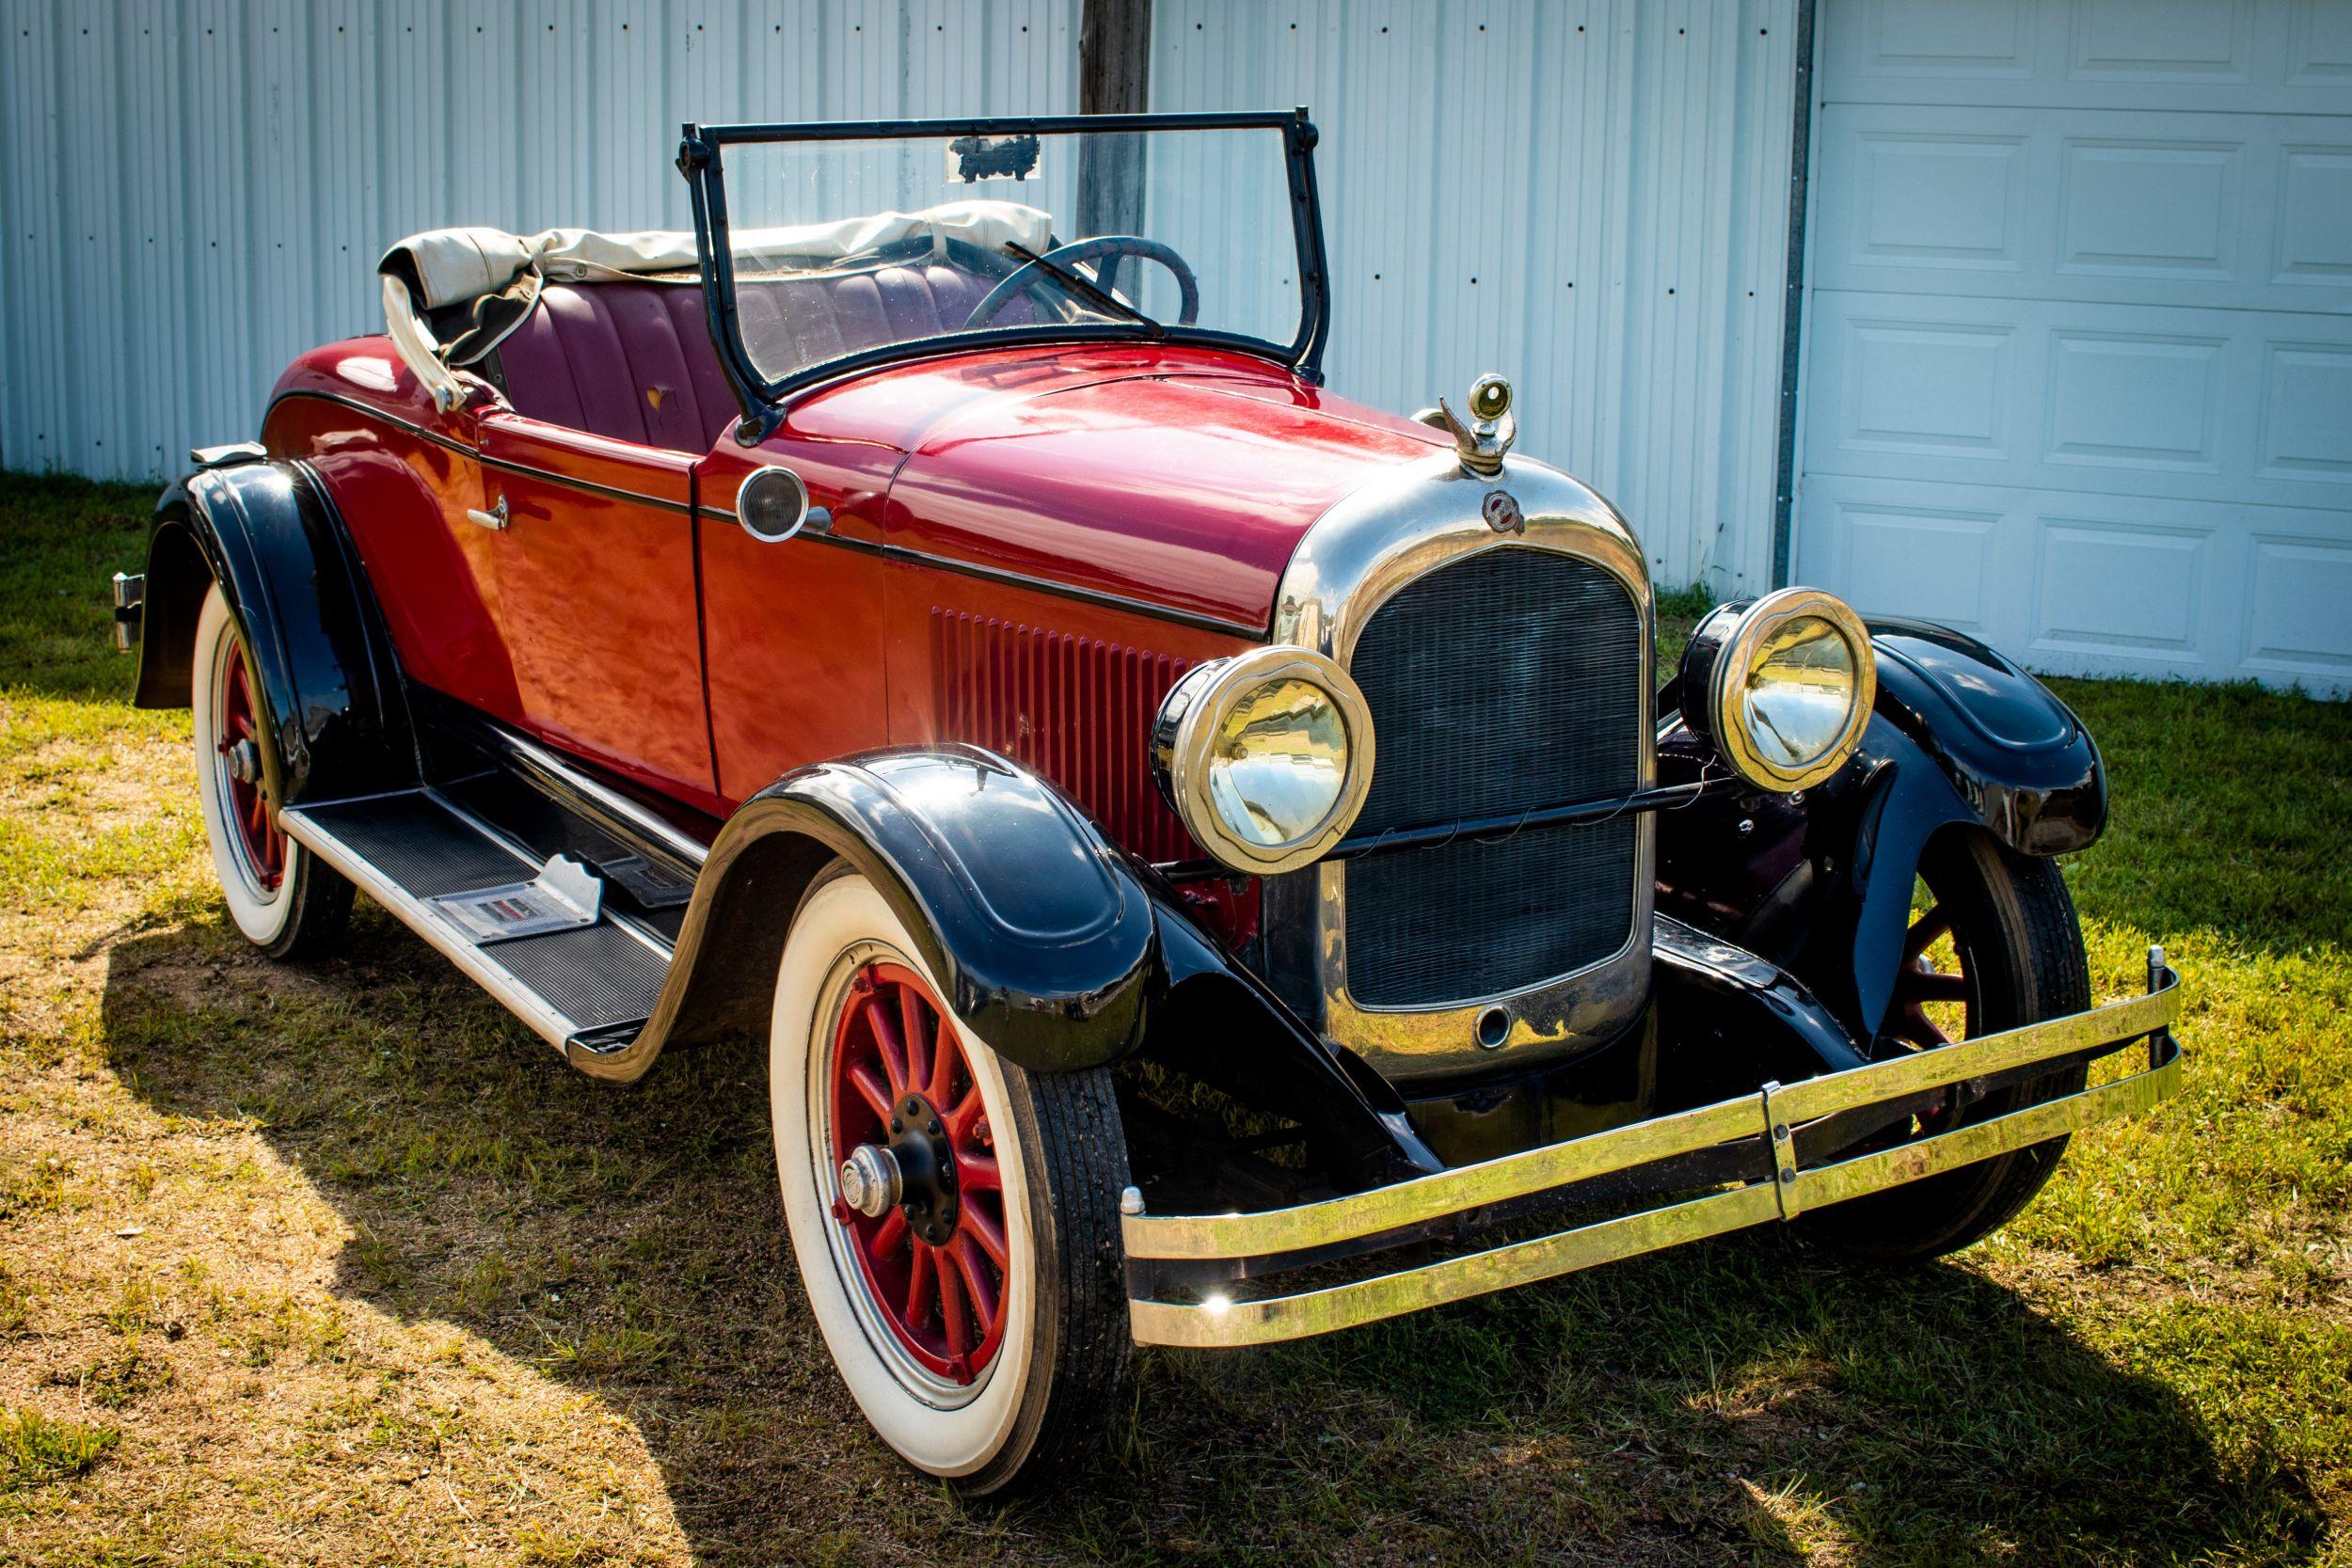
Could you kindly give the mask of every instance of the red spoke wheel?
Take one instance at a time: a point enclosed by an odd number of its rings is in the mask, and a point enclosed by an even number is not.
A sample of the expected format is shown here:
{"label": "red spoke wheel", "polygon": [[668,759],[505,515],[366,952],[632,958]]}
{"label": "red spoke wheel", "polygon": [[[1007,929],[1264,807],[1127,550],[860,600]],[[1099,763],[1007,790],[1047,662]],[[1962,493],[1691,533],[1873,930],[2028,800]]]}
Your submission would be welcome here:
{"label": "red spoke wheel", "polygon": [[[1922,879],[1915,897],[1915,917],[1907,932],[1884,1025],[1885,1034],[1918,1050],[1935,1049],[1977,1035],[1979,1005],[1975,998],[1966,938],[1955,928],[1951,916]],[[1954,1125],[1955,1105],[1948,1100],[1943,1104],[1920,1114],[1916,1121],[1921,1132],[1941,1132]]]}
{"label": "red spoke wheel", "polygon": [[834,1219],[845,1227],[876,1313],[921,1367],[958,1385],[969,1385],[993,1361],[1002,1341],[1007,1321],[1008,1257],[1002,1187],[990,1120],[960,1037],[924,979],[901,963],[869,961],[851,977],[835,1028],[831,1057],[831,1148],[835,1162],[846,1165],[863,1149],[877,1151],[877,1166],[895,1179],[896,1200],[868,1214],[843,1197],[834,1201]]}
{"label": "red spoke wheel", "polygon": [[[2080,1011],[2090,1004],[2087,958],[2071,898],[2055,862],[2013,852],[1985,832],[1950,833],[1931,843],[1920,867],[1918,886],[1875,1051],[1880,1057],[1941,1049],[1958,1041]],[[1807,1212],[1806,1228],[1865,1257],[1891,1261],[1930,1258],[1967,1245],[2006,1222],[2037,1193],[2058,1164],[2067,1141],[2061,1137],[1875,1194]],[[1940,1134],[2082,1088],[2088,1071],[2080,1066],[1966,1097],[1964,1085],[1915,1115],[1912,1127],[1896,1129],[1895,1139]]]}
{"label": "red spoke wheel", "polygon": [[229,914],[242,934],[275,958],[318,951],[339,936],[348,917],[353,887],[288,837],[279,824],[269,764],[275,753],[244,627],[216,587],[210,592],[200,611],[191,669],[194,755],[207,835]]}
{"label": "red spoke wheel", "polygon": [[1119,1400],[1131,1348],[1119,1210],[1128,1174],[1117,1098],[1105,1069],[1035,1074],[1000,1055],[954,1013],[902,917],[872,882],[837,863],[803,895],[781,956],[770,1033],[771,1103],[781,1196],[806,1300],[845,1386],[877,1433],[909,1463],[977,1497],[1064,1473],[1096,1442]]}
{"label": "red spoke wheel", "polygon": [[214,746],[222,758],[232,819],[251,874],[260,888],[274,893],[281,884],[286,860],[286,839],[277,824],[261,768],[261,732],[249,669],[241,640],[232,632],[226,644],[220,734]]}

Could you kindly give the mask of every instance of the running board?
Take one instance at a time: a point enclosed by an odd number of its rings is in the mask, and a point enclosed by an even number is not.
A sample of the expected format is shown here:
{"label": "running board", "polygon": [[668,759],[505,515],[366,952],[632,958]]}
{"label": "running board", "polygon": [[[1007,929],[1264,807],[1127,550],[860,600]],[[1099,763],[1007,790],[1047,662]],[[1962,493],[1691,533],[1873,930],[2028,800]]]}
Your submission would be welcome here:
{"label": "running board", "polygon": [[[673,949],[660,933],[612,910],[586,906],[577,923],[534,934],[478,940],[456,916],[464,895],[500,892],[540,881],[548,865],[434,790],[419,789],[360,800],[287,808],[278,814],[284,832],[401,920],[545,1039],[564,1053],[607,1053],[628,1047],[652,1014],[669,968]],[[557,879],[578,872],[559,856]]]}

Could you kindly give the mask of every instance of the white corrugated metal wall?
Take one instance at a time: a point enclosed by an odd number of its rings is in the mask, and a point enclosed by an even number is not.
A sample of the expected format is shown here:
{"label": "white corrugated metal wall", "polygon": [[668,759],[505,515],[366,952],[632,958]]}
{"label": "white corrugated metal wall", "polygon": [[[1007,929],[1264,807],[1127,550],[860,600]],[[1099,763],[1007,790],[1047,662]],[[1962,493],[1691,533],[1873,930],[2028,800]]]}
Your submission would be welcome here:
{"label": "white corrugated metal wall", "polygon": [[1462,393],[1481,371],[1503,372],[1519,390],[1520,449],[1575,471],[1620,505],[1641,535],[1661,583],[1707,579],[1726,594],[1769,587],[1794,83],[1796,0],[1156,0],[1151,82],[1155,110],[1310,105],[1324,135],[1317,157],[1333,278],[1332,385],[1400,411]]}
{"label": "white corrugated metal wall", "polygon": [[618,229],[687,226],[686,187],[672,165],[680,122],[1073,110],[1078,0],[62,0],[0,1],[0,465],[148,478],[183,463],[189,444],[249,437],[278,371],[304,346],[381,327],[372,265],[389,241],[423,228],[476,222],[527,231],[563,223]]}
{"label": "white corrugated metal wall", "polygon": [[[0,0],[0,464],[143,478],[170,469],[188,444],[249,435],[277,370],[304,345],[376,326],[371,263],[389,239],[437,224],[683,226],[686,192],[670,164],[678,121],[1071,110],[1075,107],[1079,0]],[[1769,571],[1796,0],[1158,0],[1151,71],[1155,109],[1311,105],[1325,132],[1319,157],[1333,266],[1335,388],[1406,411],[1500,369],[1521,388],[1521,449],[1568,466],[1619,502],[1643,534],[1661,580],[1754,589]]]}

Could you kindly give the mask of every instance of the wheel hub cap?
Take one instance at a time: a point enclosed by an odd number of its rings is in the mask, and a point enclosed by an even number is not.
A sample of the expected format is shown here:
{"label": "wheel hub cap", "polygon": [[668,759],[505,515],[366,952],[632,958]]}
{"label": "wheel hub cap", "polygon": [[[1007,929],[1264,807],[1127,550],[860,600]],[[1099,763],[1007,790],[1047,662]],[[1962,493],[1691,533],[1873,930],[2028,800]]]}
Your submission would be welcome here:
{"label": "wheel hub cap", "polygon": [[859,1146],[842,1165],[839,1174],[844,1202],[867,1218],[878,1218],[899,1201],[902,1189],[901,1170],[891,1149],[868,1144]]}
{"label": "wheel hub cap", "polygon": [[259,751],[251,740],[241,740],[226,747],[225,753],[228,769],[231,777],[241,783],[248,784],[256,784],[260,781]]}

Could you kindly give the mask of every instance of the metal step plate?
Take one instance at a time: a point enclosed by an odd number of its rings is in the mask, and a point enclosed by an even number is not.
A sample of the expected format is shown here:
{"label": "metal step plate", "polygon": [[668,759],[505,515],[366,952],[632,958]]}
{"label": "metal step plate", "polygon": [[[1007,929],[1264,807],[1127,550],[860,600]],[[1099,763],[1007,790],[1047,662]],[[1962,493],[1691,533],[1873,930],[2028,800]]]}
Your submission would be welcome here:
{"label": "metal step plate", "polygon": [[[584,1033],[606,1044],[649,1018],[666,976],[671,953],[659,935],[599,911],[580,888],[580,867],[551,879],[561,895],[548,894],[543,867],[479,821],[429,790],[417,790],[364,800],[290,808],[279,814],[284,831],[410,927],[559,1050]],[[522,918],[503,927],[480,906],[503,900],[514,903]],[[534,918],[564,914],[560,927],[531,924]]]}

